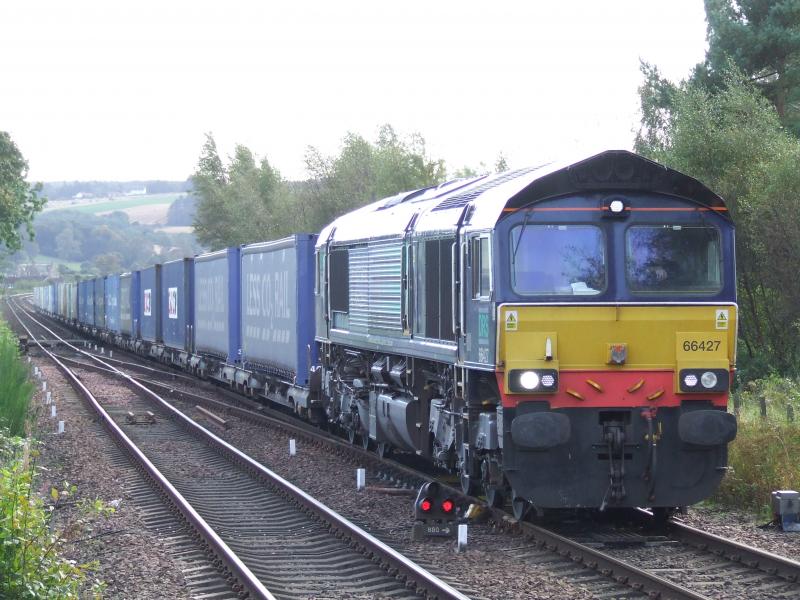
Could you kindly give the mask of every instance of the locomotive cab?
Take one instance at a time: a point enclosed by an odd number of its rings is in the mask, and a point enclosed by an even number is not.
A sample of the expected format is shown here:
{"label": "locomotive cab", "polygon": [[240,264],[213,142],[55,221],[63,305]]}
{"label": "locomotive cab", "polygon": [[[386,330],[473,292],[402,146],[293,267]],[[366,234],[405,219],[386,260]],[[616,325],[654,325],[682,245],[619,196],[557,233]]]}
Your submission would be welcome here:
{"label": "locomotive cab", "polygon": [[[497,226],[498,312],[497,382],[502,398],[500,425],[504,467],[514,495],[541,507],[674,506],[691,504],[711,495],[720,481],[727,465],[727,444],[736,434],[736,421],[726,410],[736,351],[736,314],[732,224],[721,210],[667,194],[602,190],[552,199],[511,211]],[[622,207],[617,214],[609,208],[614,203]]]}

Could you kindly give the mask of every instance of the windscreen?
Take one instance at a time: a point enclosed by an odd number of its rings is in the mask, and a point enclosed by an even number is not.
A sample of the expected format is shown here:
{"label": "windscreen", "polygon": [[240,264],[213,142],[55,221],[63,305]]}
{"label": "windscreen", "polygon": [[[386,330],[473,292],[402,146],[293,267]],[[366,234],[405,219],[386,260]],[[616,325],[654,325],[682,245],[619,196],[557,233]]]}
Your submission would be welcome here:
{"label": "windscreen", "polygon": [[606,256],[604,235],[600,228],[589,225],[534,225],[527,224],[514,227],[511,232],[512,287],[518,294],[551,295],[581,295],[588,296],[600,294],[606,287]]}
{"label": "windscreen", "polygon": [[626,233],[626,270],[628,285],[631,291],[640,293],[662,292],[715,293],[721,289],[721,254],[718,230],[714,227],[702,226],[659,225],[630,227]]}

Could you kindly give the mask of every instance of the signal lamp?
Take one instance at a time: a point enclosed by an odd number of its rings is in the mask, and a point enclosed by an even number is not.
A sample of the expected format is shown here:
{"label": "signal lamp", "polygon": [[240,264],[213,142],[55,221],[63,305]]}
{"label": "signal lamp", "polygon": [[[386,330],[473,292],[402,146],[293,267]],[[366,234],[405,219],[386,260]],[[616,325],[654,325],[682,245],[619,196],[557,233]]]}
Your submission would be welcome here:
{"label": "signal lamp", "polygon": [[689,387],[693,387],[697,385],[698,381],[698,379],[696,375],[692,374],[689,374],[684,377],[684,382],[685,386]]}
{"label": "signal lamp", "polygon": [[443,511],[444,512],[448,514],[453,512],[453,511],[455,507],[455,503],[450,499],[444,499],[446,500],[442,501],[441,507]]}
{"label": "signal lamp", "polygon": [[420,509],[424,512],[429,512],[432,510],[433,506],[433,501],[429,498],[424,498],[420,503]]}
{"label": "signal lamp", "polygon": [[546,374],[541,377],[541,382],[544,387],[548,387],[549,388],[553,386],[555,382],[555,378],[551,375],[550,374]]}

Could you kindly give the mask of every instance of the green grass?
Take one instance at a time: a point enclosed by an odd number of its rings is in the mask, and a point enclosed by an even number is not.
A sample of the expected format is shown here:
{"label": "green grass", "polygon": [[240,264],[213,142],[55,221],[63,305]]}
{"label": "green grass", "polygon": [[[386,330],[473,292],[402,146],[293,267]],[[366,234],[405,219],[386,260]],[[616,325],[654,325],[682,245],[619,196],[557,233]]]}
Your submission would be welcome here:
{"label": "green grass", "polygon": [[[755,512],[766,512],[772,491],[782,489],[800,489],[800,382],[772,376],[771,378],[749,382],[736,392],[734,398],[739,407],[737,438],[729,445],[729,461],[732,471],[728,473],[714,498],[716,502],[727,506],[746,509]],[[794,408],[794,421],[790,422],[787,417],[787,405]],[[762,416],[762,399],[766,409],[766,417]]]}
{"label": "green grass", "polygon": [[56,257],[44,255],[37,255],[34,259],[35,264],[47,264],[52,263],[58,265],[64,265],[72,270],[79,271],[81,263],[74,261],[69,261]]}
{"label": "green grass", "polygon": [[18,436],[24,435],[31,400],[34,390],[34,385],[29,379],[29,372],[27,366],[20,358],[17,340],[4,323],[0,322],[0,426],[10,431],[11,435]]}
{"label": "green grass", "polygon": [[119,210],[124,210],[144,206],[161,205],[165,204],[170,205],[178,198],[184,195],[184,193],[167,193],[163,194],[154,194],[138,196],[122,196],[114,200],[93,202],[86,204],[74,205],[67,202],[60,202],[56,205],[51,206],[49,210],[70,210],[93,214]]}

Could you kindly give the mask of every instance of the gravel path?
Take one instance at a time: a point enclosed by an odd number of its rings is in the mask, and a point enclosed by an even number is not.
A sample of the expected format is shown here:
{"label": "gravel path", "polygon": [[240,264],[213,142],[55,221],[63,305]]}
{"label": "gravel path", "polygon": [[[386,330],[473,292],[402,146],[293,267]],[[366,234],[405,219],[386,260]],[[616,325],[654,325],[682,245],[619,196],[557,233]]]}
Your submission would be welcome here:
{"label": "gravel path", "polygon": [[232,416],[226,417],[232,427],[226,431],[221,431],[186,404],[175,403],[202,424],[265,465],[450,583],[474,597],[505,599],[521,598],[532,599],[593,598],[587,588],[573,579],[573,573],[579,571],[583,577],[595,579],[597,574],[542,551],[534,544],[527,542],[520,536],[510,536],[487,525],[470,524],[468,552],[456,553],[454,540],[438,539],[416,542],[411,539],[413,496],[387,494],[369,488],[385,488],[391,484],[377,479],[375,473],[367,472],[367,490],[358,493],[355,488],[355,471],[357,465],[325,448],[297,440],[297,455],[289,457],[289,435],[275,429],[252,425]]}
{"label": "gravel path", "polygon": [[[57,406],[57,419],[50,418],[50,407],[43,405],[43,392],[37,392],[34,404],[43,408],[37,418],[38,438],[42,440],[40,464],[43,468],[40,491],[47,498],[52,487],[62,487],[64,480],[77,486],[77,493],[53,513],[57,525],[76,524],[80,521],[87,521],[76,536],[80,540],[67,546],[67,558],[83,563],[98,561],[99,565],[92,575],[108,584],[103,598],[138,599],[173,598],[180,599],[190,598],[181,569],[167,550],[163,541],[147,527],[141,510],[133,500],[129,484],[132,468],[101,425],[95,421],[89,411],[54,367],[37,358],[33,361],[41,370]],[[88,510],[80,508],[79,501],[97,499],[116,508],[112,514],[89,516]],[[58,420],[65,421],[65,434],[53,435]]]}
{"label": "gravel path", "polygon": [[770,527],[761,529],[766,520],[751,514],[718,507],[699,506],[690,508],[688,516],[681,516],[680,520],[699,529],[795,560],[800,560],[800,533],[785,532],[778,528]]}

